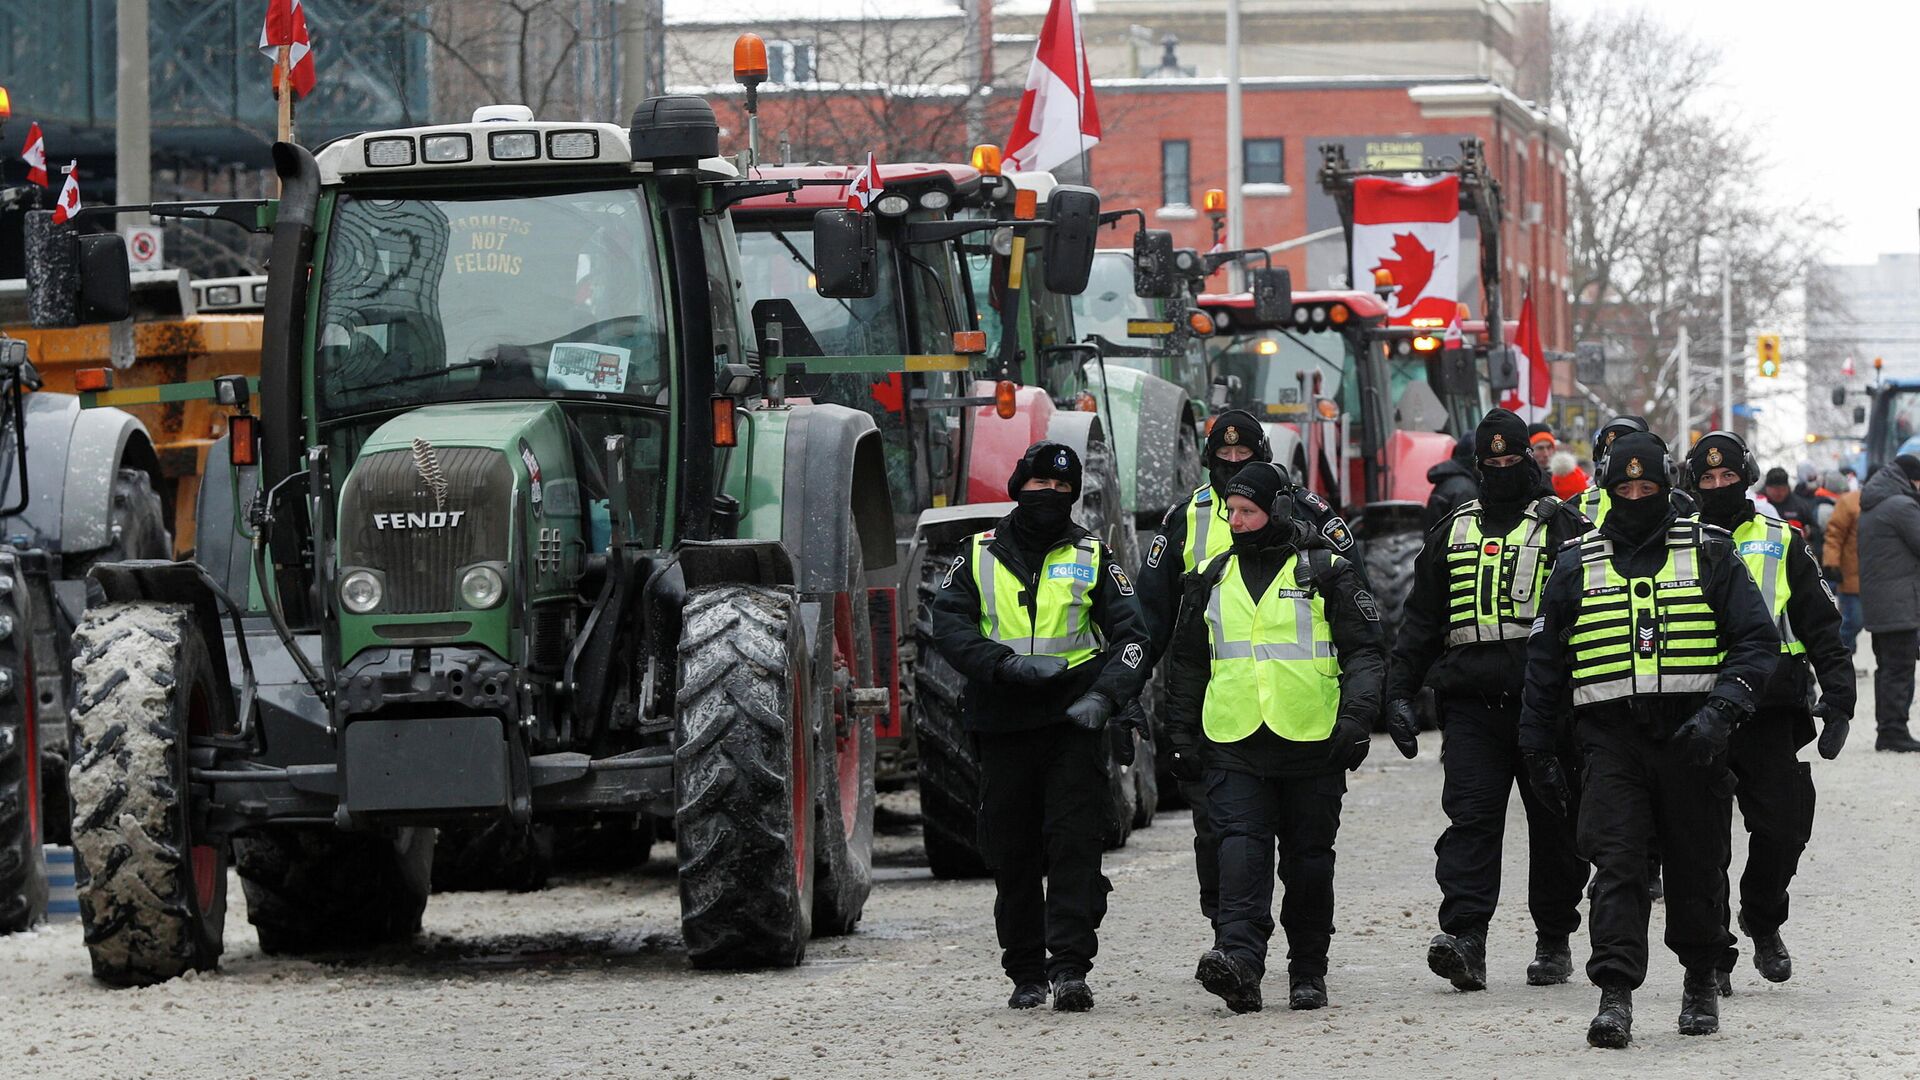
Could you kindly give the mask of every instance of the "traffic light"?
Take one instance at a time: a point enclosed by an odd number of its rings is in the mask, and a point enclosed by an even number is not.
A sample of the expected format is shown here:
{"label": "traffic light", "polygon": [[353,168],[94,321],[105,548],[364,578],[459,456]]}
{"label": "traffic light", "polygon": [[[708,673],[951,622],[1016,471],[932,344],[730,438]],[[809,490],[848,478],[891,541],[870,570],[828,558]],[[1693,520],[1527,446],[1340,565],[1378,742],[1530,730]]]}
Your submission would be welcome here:
{"label": "traffic light", "polygon": [[1776,378],[1780,375],[1780,336],[1776,334],[1762,334],[1757,336],[1756,347],[1758,373],[1761,377]]}

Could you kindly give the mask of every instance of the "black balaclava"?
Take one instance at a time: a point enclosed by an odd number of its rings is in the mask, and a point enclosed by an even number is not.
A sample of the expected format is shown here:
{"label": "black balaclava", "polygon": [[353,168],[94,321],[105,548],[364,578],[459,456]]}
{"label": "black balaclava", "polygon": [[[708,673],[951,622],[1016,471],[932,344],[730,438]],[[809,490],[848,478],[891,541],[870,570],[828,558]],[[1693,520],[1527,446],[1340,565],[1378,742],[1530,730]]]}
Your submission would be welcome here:
{"label": "black balaclava", "polygon": [[1600,479],[1601,487],[1610,493],[1618,485],[1631,480],[1646,480],[1655,483],[1660,489],[1653,495],[1640,499],[1625,499],[1616,495],[1610,498],[1604,526],[1631,542],[1644,542],[1666,524],[1672,508],[1671,492],[1672,478],[1668,469],[1666,444],[1658,436],[1647,432],[1629,432],[1618,436],[1609,448]]}
{"label": "black balaclava", "polygon": [[[1747,478],[1751,475],[1748,449],[1743,440],[1724,432],[1710,432],[1694,444],[1687,457],[1688,473],[1702,520],[1719,527],[1730,529],[1753,513],[1753,505],[1747,494]],[[1729,468],[1742,477],[1741,482],[1713,489],[1701,487],[1698,481],[1709,469]]]}
{"label": "black balaclava", "polygon": [[[1502,408],[1494,408],[1487,413],[1475,430],[1475,465],[1481,501],[1494,515],[1515,510],[1528,501],[1539,491],[1542,482],[1539,465],[1530,453],[1527,424],[1515,412]],[[1517,454],[1521,460],[1513,465],[1495,466],[1487,464],[1488,459]]]}
{"label": "black balaclava", "polygon": [[[1072,509],[1081,492],[1082,466],[1077,453],[1065,444],[1043,440],[1032,445],[1016,466],[1008,483],[1008,494],[1019,505],[1007,518],[1012,543],[1024,553],[1036,557],[1051,549],[1070,527]],[[1024,483],[1033,478],[1063,480],[1071,486],[1072,491],[1042,490],[1022,490]]]}
{"label": "black balaclava", "polygon": [[1606,455],[1608,446],[1619,436],[1633,432],[1649,433],[1650,429],[1643,416],[1624,414],[1608,421],[1596,434],[1591,458],[1597,467]]}
{"label": "black balaclava", "polygon": [[[1218,415],[1212,422],[1203,451],[1203,460],[1208,473],[1210,483],[1218,498],[1224,499],[1227,485],[1244,466],[1253,461],[1272,462],[1271,447],[1263,426],[1253,415],[1243,410],[1229,410]],[[1221,448],[1229,445],[1244,445],[1252,448],[1254,456],[1239,462],[1222,461],[1216,455]]]}
{"label": "black balaclava", "polygon": [[1270,462],[1250,463],[1239,471],[1226,487],[1225,496],[1237,495],[1247,499],[1268,512],[1270,521],[1261,530],[1233,535],[1232,546],[1241,553],[1293,543],[1297,535],[1292,518],[1292,503],[1291,484],[1284,470]]}

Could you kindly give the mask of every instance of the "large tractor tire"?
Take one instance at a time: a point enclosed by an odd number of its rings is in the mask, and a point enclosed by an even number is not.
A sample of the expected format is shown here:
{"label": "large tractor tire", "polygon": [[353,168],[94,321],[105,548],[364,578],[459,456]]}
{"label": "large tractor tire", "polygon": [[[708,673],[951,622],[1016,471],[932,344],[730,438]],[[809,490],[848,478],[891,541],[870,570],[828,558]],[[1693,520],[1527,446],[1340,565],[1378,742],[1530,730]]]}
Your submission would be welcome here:
{"label": "large tractor tire", "polygon": [[1135,785],[1135,807],[1132,823],[1133,829],[1143,829],[1151,826],[1160,806],[1160,789],[1157,756],[1157,742],[1141,737],[1135,732],[1135,760],[1131,769]]}
{"label": "large tractor tire", "polygon": [[154,491],[149,473],[137,468],[120,468],[115,472],[110,505],[110,543],[106,548],[69,558],[66,577],[83,577],[90,565],[141,559],[172,559],[173,542],[162,498]]}
{"label": "large tractor tire", "polygon": [[0,934],[25,930],[44,916],[49,893],[43,847],[44,833],[41,755],[37,740],[37,719],[31,707],[31,688],[26,679],[28,660],[23,644],[31,638],[30,628],[20,619],[11,590],[0,596],[0,620],[4,620],[5,636],[0,638],[0,751]]}
{"label": "large tractor tire", "polygon": [[1116,459],[1110,445],[1101,438],[1089,442],[1083,466],[1083,490],[1074,510],[1075,520],[1107,545],[1111,557],[1130,574],[1140,566],[1139,541],[1134,517],[1122,504],[1122,488],[1116,472]]}
{"label": "large tractor tire", "polygon": [[932,639],[931,609],[940,578],[957,553],[956,547],[929,548],[923,555],[916,619],[915,707],[913,717],[924,850],[932,873],[940,879],[980,878],[990,873],[978,846],[980,778],[971,740],[961,725],[961,703],[966,681],[937,650]]}
{"label": "large tractor tire", "polygon": [[[815,795],[816,853],[813,930],[816,937],[849,934],[857,926],[872,888],[872,852],[876,803],[875,778],[876,734],[872,717],[854,715],[851,691],[872,685],[872,640],[865,596],[843,593],[833,597],[833,650],[818,661],[824,669],[815,685],[831,687],[831,701],[816,749],[818,783]],[[854,580],[860,580],[857,543]]]}
{"label": "large tractor tire", "polygon": [[552,827],[540,824],[517,824],[506,817],[482,826],[465,826],[441,829],[431,860],[431,886],[433,892],[496,891],[531,892],[545,887],[553,861],[554,835]]}
{"label": "large tractor tire", "polygon": [[247,902],[247,915],[256,930],[262,952],[275,956],[359,950],[409,939],[420,930],[435,859],[435,834],[432,828],[404,828],[395,836],[373,833],[341,833],[325,826],[273,829],[233,838],[234,860]]}
{"label": "large tractor tire", "polygon": [[1137,804],[1137,789],[1132,767],[1121,765],[1112,755],[1107,754],[1107,769],[1108,809],[1105,826],[1105,845],[1107,850],[1115,850],[1125,846],[1133,828]]}
{"label": "large tractor tire", "polygon": [[71,784],[76,885],[82,922],[95,977],[114,986],[150,985],[193,970],[212,970],[220,957],[226,909],[228,847],[223,838],[195,834],[189,775],[189,737],[214,734],[224,687],[215,686],[208,650],[188,607],[142,600],[91,609],[74,634],[76,687]]}
{"label": "large tractor tire", "polygon": [[683,935],[690,963],[701,968],[792,966],[801,962],[811,929],[815,880],[812,691],[798,603],[789,591],[761,586],[725,585],[695,589],[683,609],[675,755],[675,820]]}
{"label": "large tractor tire", "polygon": [[1404,621],[1405,607],[1413,586],[1414,564],[1424,544],[1423,532],[1402,530],[1385,533],[1366,539],[1361,555],[1364,572],[1379,609],[1383,645],[1390,650]]}

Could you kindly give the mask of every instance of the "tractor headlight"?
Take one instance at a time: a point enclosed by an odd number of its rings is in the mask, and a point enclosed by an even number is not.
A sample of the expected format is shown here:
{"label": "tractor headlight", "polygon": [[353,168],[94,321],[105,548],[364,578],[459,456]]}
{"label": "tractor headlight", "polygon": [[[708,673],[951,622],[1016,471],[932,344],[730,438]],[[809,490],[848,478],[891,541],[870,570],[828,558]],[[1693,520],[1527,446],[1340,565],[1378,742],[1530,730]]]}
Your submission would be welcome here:
{"label": "tractor headlight", "polygon": [[367,614],[378,608],[384,597],[384,586],[378,574],[366,569],[357,569],[349,572],[342,578],[339,587],[340,598],[343,605],[349,612],[359,615]]}
{"label": "tractor headlight", "polygon": [[505,583],[500,573],[489,565],[476,565],[465,571],[460,579],[460,591],[463,602],[471,608],[485,610],[500,604],[505,592]]}

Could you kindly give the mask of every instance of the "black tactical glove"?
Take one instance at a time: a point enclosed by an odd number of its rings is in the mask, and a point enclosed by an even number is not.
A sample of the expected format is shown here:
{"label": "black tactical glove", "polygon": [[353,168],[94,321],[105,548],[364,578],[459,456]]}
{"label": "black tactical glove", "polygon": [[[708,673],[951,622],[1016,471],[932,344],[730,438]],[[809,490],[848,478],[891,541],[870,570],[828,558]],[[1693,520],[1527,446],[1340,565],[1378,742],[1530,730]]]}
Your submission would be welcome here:
{"label": "black tactical glove", "polygon": [[1107,728],[1112,756],[1120,765],[1131,765],[1135,762],[1136,752],[1133,732],[1140,731],[1143,739],[1150,740],[1151,734],[1145,723],[1144,711],[1137,700],[1110,721]]}
{"label": "black tactical glove", "polygon": [[1343,718],[1337,721],[1330,740],[1332,761],[1348,771],[1357,770],[1367,757],[1371,746],[1371,733],[1365,724],[1351,718]]}
{"label": "black tactical glove", "polygon": [[1417,715],[1413,704],[1409,699],[1397,698],[1387,704],[1388,732],[1395,745],[1404,758],[1411,759],[1418,755],[1419,747],[1417,736],[1419,728]]}
{"label": "black tactical glove", "polygon": [[1742,713],[1737,707],[1724,699],[1710,698],[1694,715],[1679,728],[1674,737],[1674,742],[1691,765],[1706,767],[1725,754],[1734,722]]}
{"label": "black tactical glove", "polygon": [[1190,744],[1172,746],[1168,761],[1169,771],[1176,780],[1183,782],[1197,782],[1203,779],[1205,768],[1197,747]]}
{"label": "black tactical glove", "polygon": [[1032,656],[1010,655],[1000,660],[995,670],[997,678],[1000,683],[1022,686],[1045,686],[1066,673],[1068,669],[1067,661],[1063,658],[1054,656]]}
{"label": "black tactical glove", "polygon": [[1545,809],[1556,818],[1567,817],[1571,793],[1558,756],[1550,752],[1535,750],[1522,750],[1522,756],[1530,788]]}
{"label": "black tactical glove", "polygon": [[1090,691],[1071,704],[1066,711],[1066,716],[1075,726],[1088,731],[1099,731],[1105,728],[1115,712],[1114,703],[1105,695],[1097,691]]}
{"label": "black tactical glove", "polygon": [[1822,577],[1828,582],[1837,586],[1843,582],[1843,574],[1840,568],[1836,566],[1827,566],[1823,565],[1821,569]]}
{"label": "black tactical glove", "polygon": [[1823,700],[1813,706],[1812,715],[1822,721],[1822,730],[1818,740],[1818,752],[1823,759],[1830,760],[1837,758],[1848,738],[1850,730],[1850,718]]}

